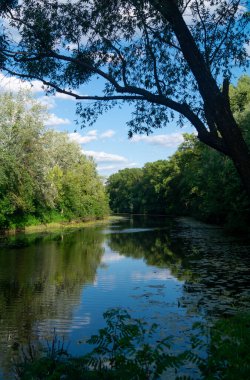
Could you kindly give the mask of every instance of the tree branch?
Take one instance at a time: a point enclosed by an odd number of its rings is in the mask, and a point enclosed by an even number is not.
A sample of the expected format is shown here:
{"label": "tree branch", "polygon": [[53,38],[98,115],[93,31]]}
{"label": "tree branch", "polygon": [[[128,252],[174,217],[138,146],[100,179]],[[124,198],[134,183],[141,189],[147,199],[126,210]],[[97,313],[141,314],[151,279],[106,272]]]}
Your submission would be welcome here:
{"label": "tree branch", "polygon": [[224,78],[223,82],[222,91],[223,96],[228,106],[230,107],[229,89],[229,87],[230,83],[228,78],[226,78],[228,77]]}
{"label": "tree branch", "polygon": [[43,84],[56,90],[56,92],[60,93],[73,97],[77,100],[92,100],[96,101],[101,100],[101,101],[122,100],[145,100],[143,96],[124,95],[104,96],[96,96],[84,95],[80,95],[71,91],[64,89],[60,87],[56,84],[50,81],[48,81],[41,77],[33,75],[32,76],[27,74],[21,74],[6,68],[3,69],[12,75],[17,76],[24,79],[33,79],[41,81]]}
{"label": "tree branch", "polygon": [[[234,8],[234,12],[230,19],[229,20],[228,25],[224,34],[224,36],[221,40],[220,42],[216,47],[210,59],[209,63],[212,64],[221,47],[225,41],[227,37],[231,27],[232,22],[234,21],[234,17],[238,9],[238,8],[240,1],[240,0],[235,4]],[[213,38],[213,42],[215,39],[216,38]]]}
{"label": "tree branch", "polygon": [[121,60],[122,64],[122,72],[123,82],[126,87],[128,84],[126,76],[126,73],[127,63],[119,49],[114,46],[111,41],[106,38],[103,39],[110,45],[110,46],[118,55]]}
{"label": "tree branch", "polygon": [[[16,75],[22,78],[27,78],[41,80],[46,85],[61,93],[71,96],[79,100],[101,100],[105,101],[118,100],[132,101],[143,100],[156,104],[165,106],[181,114],[188,119],[197,130],[199,139],[208,145],[226,154],[229,154],[222,140],[218,137],[213,135],[208,131],[203,123],[199,118],[186,103],[179,103],[161,94],[157,95],[145,89],[129,85],[125,86],[121,86],[113,77],[88,63],[83,62],[76,58],[69,57],[64,55],[53,52],[49,52],[49,53],[37,55],[33,57],[23,57],[19,60],[30,61],[39,60],[43,58],[51,57],[68,62],[73,62],[90,70],[100,75],[114,86],[115,89],[118,94],[124,94],[124,95],[102,96],[83,96],[61,88],[60,86],[56,84],[38,76],[25,74],[20,74],[8,69],[5,70],[13,75]],[[125,95],[130,93],[132,95]]]}
{"label": "tree branch", "polygon": [[162,92],[160,83],[157,70],[157,63],[156,58],[153,51],[151,46],[150,43],[148,34],[145,23],[143,21],[145,37],[146,39],[146,44],[145,44],[151,56],[153,63],[154,78],[155,78],[156,85],[159,95],[162,95]]}
{"label": "tree branch", "polygon": [[199,4],[195,0],[196,10],[202,25],[204,33],[204,47],[205,57],[207,65],[209,65],[209,55],[207,43],[207,31],[205,23],[202,17],[199,8]]}

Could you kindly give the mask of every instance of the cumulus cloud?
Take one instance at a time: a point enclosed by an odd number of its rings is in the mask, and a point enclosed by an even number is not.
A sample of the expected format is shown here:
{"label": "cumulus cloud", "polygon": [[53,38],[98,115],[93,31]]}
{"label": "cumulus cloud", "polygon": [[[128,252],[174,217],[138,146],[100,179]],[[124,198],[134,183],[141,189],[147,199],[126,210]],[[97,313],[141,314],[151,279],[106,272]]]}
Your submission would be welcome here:
{"label": "cumulus cloud", "polygon": [[53,97],[43,96],[39,97],[38,96],[37,100],[48,109],[51,109],[55,107],[55,101]]}
{"label": "cumulus cloud", "polygon": [[100,139],[107,138],[111,138],[115,133],[115,131],[114,131],[110,129],[110,130],[105,131],[99,135],[98,134],[97,130],[92,130],[86,133],[88,134],[84,135],[80,135],[82,134],[76,132],[74,133],[69,133],[69,138],[73,141],[75,141],[80,144],[83,144]]}
{"label": "cumulus cloud", "polygon": [[97,136],[97,130],[92,130],[88,132],[87,131],[87,135],[92,136]]}
{"label": "cumulus cloud", "polygon": [[90,156],[94,158],[96,162],[123,162],[123,163],[127,162],[127,159],[123,156],[108,153],[99,151],[86,151],[84,150],[83,152],[85,155]]}
{"label": "cumulus cloud", "polygon": [[21,90],[29,90],[34,93],[38,92],[42,92],[43,90],[42,86],[43,86],[42,82],[38,81],[39,80],[34,80],[30,82],[26,81],[23,81],[13,76],[4,76],[1,72],[0,75],[0,90],[2,91],[6,91],[17,92]]}
{"label": "cumulus cloud", "polygon": [[104,132],[99,136],[102,138],[110,138],[114,136],[115,135],[115,131],[110,129]]}
{"label": "cumulus cloud", "polygon": [[74,141],[80,144],[87,143],[88,143],[97,139],[97,132],[98,131],[94,130],[89,132],[84,136],[76,132],[72,133],[69,133],[69,137],[71,141]]}
{"label": "cumulus cloud", "polygon": [[[34,93],[44,92],[44,86],[42,82],[37,80],[28,81],[19,79],[13,76],[6,76],[1,73],[0,74],[0,91],[4,91],[17,92],[21,90],[28,90]],[[37,100],[44,102],[47,97],[46,106],[49,102],[50,104],[54,102],[54,99],[62,99],[75,101],[76,99],[73,97],[63,93],[60,93],[56,92],[55,95],[45,96],[43,96]]]}
{"label": "cumulus cloud", "polygon": [[50,114],[48,118],[45,122],[45,125],[49,126],[66,125],[70,124],[71,123],[69,119],[65,118],[61,118],[57,116],[54,114]]}
{"label": "cumulus cloud", "polygon": [[165,147],[175,147],[184,141],[184,139],[181,133],[170,133],[172,134],[164,135],[152,135],[148,136],[144,135],[136,135],[130,140],[133,142],[141,142],[141,141],[149,143],[149,144],[158,145]]}

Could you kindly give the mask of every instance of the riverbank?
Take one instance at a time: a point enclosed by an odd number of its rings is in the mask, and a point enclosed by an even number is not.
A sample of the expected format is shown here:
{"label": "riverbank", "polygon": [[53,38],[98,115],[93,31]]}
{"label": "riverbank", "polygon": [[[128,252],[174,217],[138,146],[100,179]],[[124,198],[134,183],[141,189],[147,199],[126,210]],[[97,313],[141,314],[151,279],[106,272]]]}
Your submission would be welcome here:
{"label": "riverbank", "polygon": [[84,228],[90,226],[96,225],[100,225],[122,219],[122,216],[108,216],[102,219],[92,219],[80,221],[74,220],[76,221],[66,221],[46,223],[36,225],[26,226],[22,228],[16,229],[11,229],[0,231],[0,237],[11,236],[21,234],[44,233],[48,233],[68,230],[72,230]]}

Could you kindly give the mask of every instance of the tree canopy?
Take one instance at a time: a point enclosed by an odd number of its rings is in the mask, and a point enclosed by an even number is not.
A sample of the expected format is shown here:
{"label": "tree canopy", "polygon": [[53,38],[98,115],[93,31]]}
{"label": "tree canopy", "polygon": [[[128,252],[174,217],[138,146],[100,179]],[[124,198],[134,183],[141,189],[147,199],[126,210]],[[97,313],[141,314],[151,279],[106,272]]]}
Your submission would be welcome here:
{"label": "tree canopy", "polygon": [[[134,133],[150,133],[156,128],[161,128],[174,118],[175,112],[179,113],[179,123],[189,122],[196,128],[199,140],[230,157],[233,162],[250,197],[250,158],[249,151],[241,132],[233,116],[228,97],[229,84],[234,67],[246,68],[248,64],[247,58],[248,28],[249,15],[244,0],[168,0],[163,2],[156,0],[109,0],[93,1],[24,0],[18,7],[5,6],[4,18],[19,32],[18,43],[8,40],[9,44],[2,52],[2,68],[10,74],[29,79],[40,79],[48,88],[48,92],[58,91],[73,96],[80,101],[89,100],[94,101],[85,105],[79,103],[77,111],[82,119],[82,126],[94,123],[98,114],[121,102],[133,103],[134,107],[132,118],[128,123],[130,137]],[[95,77],[102,78],[103,89],[100,93],[93,95],[80,95],[81,86]]]}
{"label": "tree canopy", "polygon": [[[140,170],[135,168],[122,170],[110,176],[107,182],[107,189],[109,193],[111,209],[115,212],[129,212],[149,214],[164,214],[191,215],[213,223],[223,223],[234,229],[245,229],[249,225],[250,215],[249,204],[241,186],[239,179],[230,159],[200,143],[195,135],[184,134],[184,141],[173,155],[167,160],[161,160],[145,164]],[[237,86],[230,86],[231,103],[237,120],[244,133],[246,141],[250,143],[250,131],[249,127],[250,121],[250,84],[249,77],[245,76],[238,81]]]}
{"label": "tree canopy", "polygon": [[83,155],[79,145],[71,141],[66,133],[59,133],[45,128],[43,124],[46,117],[45,109],[27,94],[21,92],[16,96],[9,94],[0,95],[0,228],[18,227],[33,224],[58,220],[65,220],[102,217],[108,213],[107,199],[102,182],[97,174],[94,162]]}

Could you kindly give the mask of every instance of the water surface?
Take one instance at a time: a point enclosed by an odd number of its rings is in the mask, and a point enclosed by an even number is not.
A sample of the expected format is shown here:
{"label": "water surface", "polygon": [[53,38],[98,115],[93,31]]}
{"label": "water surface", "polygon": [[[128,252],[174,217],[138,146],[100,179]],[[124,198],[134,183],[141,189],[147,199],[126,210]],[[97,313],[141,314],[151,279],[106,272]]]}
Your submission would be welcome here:
{"label": "water surface", "polygon": [[0,240],[0,379],[7,379],[11,360],[14,356],[17,345],[30,341],[37,342],[52,335],[54,328],[59,336],[64,336],[70,343],[70,353],[80,355],[89,349],[80,343],[104,325],[102,314],[108,307],[126,307],[133,316],[145,318],[150,323],[155,322],[159,324],[162,337],[170,334],[175,337],[175,350],[183,350],[188,347],[191,327],[195,320],[213,320],[223,315],[231,315],[240,310],[250,310],[250,241],[246,238],[239,238],[226,235],[221,228],[210,226],[187,218],[171,219],[156,217],[152,218],[134,217],[112,223],[69,232],[41,235],[26,235]]}

